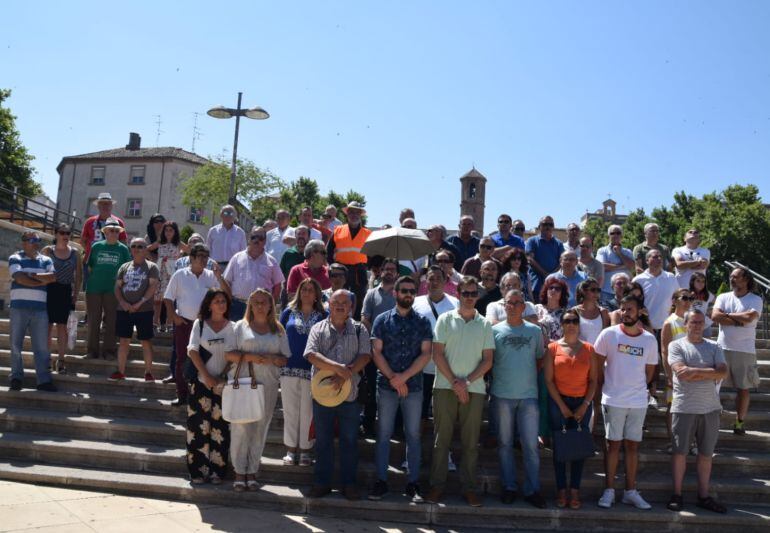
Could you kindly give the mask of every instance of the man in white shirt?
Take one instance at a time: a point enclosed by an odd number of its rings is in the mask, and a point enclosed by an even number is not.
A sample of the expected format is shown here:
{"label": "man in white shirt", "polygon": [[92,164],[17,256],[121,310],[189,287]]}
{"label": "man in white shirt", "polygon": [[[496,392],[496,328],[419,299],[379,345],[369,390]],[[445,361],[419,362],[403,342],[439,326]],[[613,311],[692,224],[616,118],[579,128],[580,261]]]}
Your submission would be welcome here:
{"label": "man in white shirt", "polygon": [[285,251],[294,244],[293,240],[284,242],[287,233],[293,237],[293,228],[289,227],[290,215],[285,209],[279,209],[276,213],[276,218],[278,226],[266,233],[266,242],[265,249],[275,260],[279,265]]}
{"label": "man in white shirt", "polygon": [[219,264],[223,272],[227,264],[234,254],[246,248],[246,238],[244,230],[235,224],[235,219],[238,213],[232,205],[226,205],[221,208],[220,215],[221,223],[214,226],[210,229],[207,235],[206,244],[211,252],[211,259]]}
{"label": "man in white shirt", "polygon": [[757,364],[755,341],[757,323],[762,310],[762,298],[752,292],[755,284],[753,276],[747,269],[738,267],[732,271],[729,278],[732,292],[717,295],[712,314],[712,321],[719,324],[718,344],[723,350],[730,374],[725,381],[726,386],[737,388],[736,405],[737,418],[733,428],[735,435],[745,435],[744,422],[749,406],[749,389],[758,388],[760,381]]}
{"label": "man in white shirt", "polygon": [[651,381],[658,359],[658,347],[655,337],[641,328],[638,321],[640,305],[638,298],[628,295],[621,300],[620,310],[622,323],[603,330],[596,339],[595,348],[600,370],[605,376],[598,381],[603,383],[601,401],[607,443],[605,489],[598,503],[599,507],[610,508],[615,502],[614,483],[621,445],[623,445],[626,476],[623,502],[644,510],[652,508],[636,490],[636,478],[638,462],[638,446],[641,441],[648,400],[647,384]]}
{"label": "man in white shirt", "polygon": [[328,228],[333,232],[336,227],[342,225],[342,221],[337,218],[337,210],[336,206],[330,204],[325,208],[324,217],[329,219]]}
{"label": "man in white shirt", "polygon": [[707,248],[700,247],[700,235],[699,230],[695,228],[690,228],[685,235],[685,246],[678,247],[673,249],[671,254],[674,260],[676,267],[676,278],[681,288],[689,288],[689,282],[694,272],[700,272],[705,275],[710,262],[710,252]]}
{"label": "man in white shirt", "polygon": [[[321,232],[313,226],[317,225],[313,217],[313,212],[311,207],[305,205],[298,216],[299,224],[307,227],[310,233],[310,240],[323,240],[323,236]],[[289,245],[289,247],[293,246],[296,242],[295,228],[290,227],[284,234],[283,239],[283,243]]]}
{"label": "man in white shirt", "polygon": [[190,266],[177,271],[172,275],[163,297],[167,312],[174,325],[174,343],[176,352],[175,377],[177,392],[177,399],[173,405],[187,405],[188,388],[184,376],[184,365],[187,358],[187,347],[193,323],[198,316],[201,304],[208,289],[222,287],[226,292],[230,293],[230,288],[227,282],[222,277],[221,271],[218,267],[213,271],[205,268],[209,258],[209,250],[204,244],[196,244],[190,250]]}
{"label": "man in white shirt", "polygon": [[[644,292],[644,302],[649,314],[650,322],[656,338],[660,343],[660,333],[666,318],[670,315],[673,295],[679,289],[679,285],[674,275],[663,270],[663,256],[659,250],[652,249],[647,252],[645,259],[648,267],[645,271],[633,278],[633,281],[640,284]],[[653,378],[649,384],[650,395],[649,402],[650,407],[657,408],[657,401],[655,397],[656,388],[657,366]]]}
{"label": "man in white shirt", "polygon": [[250,231],[248,248],[234,256],[224,273],[223,277],[230,285],[232,293],[232,301],[230,311],[230,320],[235,321],[243,318],[248,300],[252,292],[259,288],[264,289],[271,292],[275,301],[279,301],[281,289],[281,285],[285,279],[278,262],[269,254],[265,252],[266,233],[262,227],[256,226]]}

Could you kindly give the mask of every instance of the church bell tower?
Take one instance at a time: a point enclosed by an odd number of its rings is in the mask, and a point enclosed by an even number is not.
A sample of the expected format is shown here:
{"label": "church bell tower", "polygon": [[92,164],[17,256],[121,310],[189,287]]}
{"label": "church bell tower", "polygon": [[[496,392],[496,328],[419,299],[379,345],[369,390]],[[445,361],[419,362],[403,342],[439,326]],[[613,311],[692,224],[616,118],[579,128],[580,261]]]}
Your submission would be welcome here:
{"label": "church bell tower", "polygon": [[475,224],[475,228],[481,235],[485,235],[484,228],[485,193],[486,177],[473,167],[472,169],[460,178],[461,184],[461,216],[470,215],[474,218]]}

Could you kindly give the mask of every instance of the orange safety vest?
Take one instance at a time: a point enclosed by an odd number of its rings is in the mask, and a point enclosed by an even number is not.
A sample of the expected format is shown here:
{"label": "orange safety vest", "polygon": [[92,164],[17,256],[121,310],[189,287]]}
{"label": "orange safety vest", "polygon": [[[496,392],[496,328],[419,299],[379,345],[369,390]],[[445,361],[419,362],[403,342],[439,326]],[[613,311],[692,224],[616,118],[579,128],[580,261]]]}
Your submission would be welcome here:
{"label": "orange safety vest", "polygon": [[333,236],[335,245],[334,257],[336,262],[347,265],[352,265],[366,263],[368,259],[366,255],[359,252],[372,231],[362,226],[354,238],[352,238],[348,224],[336,226]]}

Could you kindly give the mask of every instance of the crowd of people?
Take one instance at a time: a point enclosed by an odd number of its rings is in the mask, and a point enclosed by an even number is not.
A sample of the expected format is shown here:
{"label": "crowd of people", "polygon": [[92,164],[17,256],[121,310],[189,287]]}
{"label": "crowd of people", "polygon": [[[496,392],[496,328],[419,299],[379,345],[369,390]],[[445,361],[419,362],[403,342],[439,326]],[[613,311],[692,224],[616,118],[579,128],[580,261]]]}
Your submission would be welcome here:
{"label": "crowd of people", "polygon": [[[149,220],[146,236],[129,238],[107,192],[95,200],[99,213],[84,222],[80,248],[69,241],[73,230],[63,223],[56,230],[54,244],[41,249],[41,237],[32,230],[22,234],[21,250],[10,257],[12,370],[10,390],[23,388],[22,346],[26,332],[31,335],[38,391],[56,391],[51,372],[66,373],[67,324],[81,287],[86,291],[87,357],[117,361],[109,380],[124,381],[131,338],[136,335],[144,353],[145,381],[153,382],[153,337],[169,329],[174,340],[168,382],[176,383],[176,405],[187,406],[187,464],[192,484],[221,483],[230,463],[235,471],[235,491],[257,490],[260,461],[279,394],[283,409],[284,464],[315,468],[311,497],[320,498],[332,491],[336,436],[339,442],[339,484],[348,500],[362,497],[357,483],[359,439],[375,438],[376,479],[366,496],[375,501],[387,495],[391,437],[396,433],[405,440],[406,495],[414,502],[440,502],[444,496],[448,471],[458,469],[462,493],[469,506],[483,505],[476,483],[479,442],[498,451],[502,502],[511,503],[519,497],[539,509],[548,505],[539,485],[541,448],[553,448],[557,507],[581,508],[580,490],[584,461],[595,453],[589,437],[600,412],[604,427],[605,487],[597,504],[608,509],[616,502],[615,481],[621,447],[624,451],[625,483],[621,501],[642,510],[651,508],[637,489],[638,452],[648,409],[665,405],[671,444],[672,495],[667,508],[683,509],[682,484],[688,452],[697,454],[698,507],[725,513],[725,507],[709,495],[710,470],[722,413],[719,391],[722,385],[737,388],[735,434],[744,435],[750,390],[759,386],[754,337],[762,305],[750,271],[738,267],[730,273],[730,291],[714,297],[706,287],[710,255],[695,227],[686,232],[683,245],[671,249],[659,241],[658,225],[645,225],[645,240],[632,250],[622,247],[622,227],[610,225],[606,244],[599,247],[575,224],[569,224],[565,243],[554,236],[554,219],[541,217],[535,235],[524,239],[525,223],[502,213],[492,235],[477,235],[472,216],[462,216],[452,237],[442,225],[431,225],[426,232],[436,251],[418,259],[369,257],[360,251],[372,231],[363,224],[364,206],[354,201],[342,208],[347,222],[340,221],[332,205],[316,220],[310,207],[301,209],[298,227],[290,227],[291,213],[279,209],[274,219],[249,229],[238,226],[235,206],[222,206],[219,224],[182,242],[178,225],[158,213]],[[257,421],[228,423],[223,416],[222,388],[247,374],[261,386],[264,415]],[[419,487],[426,419],[434,420],[428,491]],[[519,487],[513,450],[517,439],[523,453],[524,483]],[[398,220],[403,228],[417,228],[414,210],[403,209]],[[449,451],[459,428],[461,454],[458,466]],[[58,356],[52,368],[49,345],[55,332]],[[664,391],[656,391],[661,368],[665,377]],[[712,323],[719,326],[717,342],[710,340]],[[565,443],[567,433],[580,440],[581,446]],[[487,430],[481,435],[485,407],[488,413]]]}

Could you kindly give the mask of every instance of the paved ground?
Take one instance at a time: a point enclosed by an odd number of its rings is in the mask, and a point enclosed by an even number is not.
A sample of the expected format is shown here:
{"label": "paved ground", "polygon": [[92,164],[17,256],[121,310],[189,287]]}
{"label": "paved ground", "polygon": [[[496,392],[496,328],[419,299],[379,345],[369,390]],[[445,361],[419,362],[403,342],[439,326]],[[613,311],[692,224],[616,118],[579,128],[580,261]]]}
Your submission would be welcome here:
{"label": "paved ground", "polygon": [[123,532],[128,531],[174,533],[208,531],[250,531],[292,533],[337,533],[341,532],[382,533],[429,533],[437,531],[411,525],[354,520],[341,520],[217,506],[210,506],[112,494],[0,481],[0,531],[25,531],[66,533],[85,532]]}

